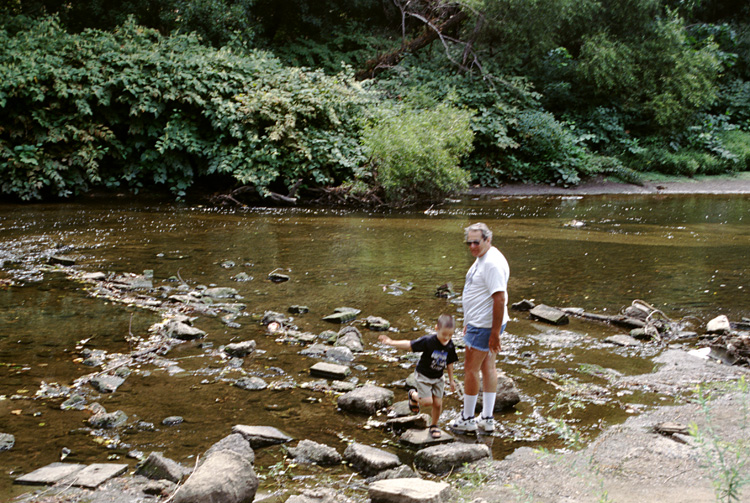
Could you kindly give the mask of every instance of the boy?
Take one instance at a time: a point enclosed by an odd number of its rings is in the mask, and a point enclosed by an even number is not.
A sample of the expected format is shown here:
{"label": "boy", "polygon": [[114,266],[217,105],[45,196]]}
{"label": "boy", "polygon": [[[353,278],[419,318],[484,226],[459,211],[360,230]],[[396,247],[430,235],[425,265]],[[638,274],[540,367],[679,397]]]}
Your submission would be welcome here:
{"label": "boy", "polygon": [[379,337],[380,342],[398,349],[408,350],[422,353],[415,370],[417,389],[410,389],[408,395],[410,410],[414,413],[418,413],[421,405],[432,407],[431,422],[429,429],[430,436],[434,439],[440,438],[442,432],[437,425],[442,409],[442,400],[444,389],[443,371],[447,368],[451,391],[455,392],[455,384],[453,374],[453,363],[458,360],[454,344],[451,339],[455,328],[455,323],[453,317],[449,315],[441,315],[437,321],[436,334],[428,334],[413,341],[405,340],[394,340],[384,334]]}

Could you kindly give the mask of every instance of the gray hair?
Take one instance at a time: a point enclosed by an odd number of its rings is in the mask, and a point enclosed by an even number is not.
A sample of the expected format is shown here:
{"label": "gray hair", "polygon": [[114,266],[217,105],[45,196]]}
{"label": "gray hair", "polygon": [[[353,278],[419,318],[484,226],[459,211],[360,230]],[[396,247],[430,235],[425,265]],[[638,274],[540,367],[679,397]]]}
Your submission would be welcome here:
{"label": "gray hair", "polygon": [[480,231],[484,240],[491,239],[492,237],[492,232],[485,223],[475,223],[466,228],[465,229],[465,238],[468,238],[468,233],[471,231]]}

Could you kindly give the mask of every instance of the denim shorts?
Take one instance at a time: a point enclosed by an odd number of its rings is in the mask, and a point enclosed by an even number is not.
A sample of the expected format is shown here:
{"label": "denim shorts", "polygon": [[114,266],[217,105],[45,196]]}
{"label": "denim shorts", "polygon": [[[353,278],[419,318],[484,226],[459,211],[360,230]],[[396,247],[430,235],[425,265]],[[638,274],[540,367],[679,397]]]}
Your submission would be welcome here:
{"label": "denim shorts", "polygon": [[[485,352],[489,351],[489,341],[491,330],[490,328],[479,328],[468,324],[466,327],[466,331],[464,335],[464,341],[466,346],[477,350]],[[500,335],[504,332],[506,325],[501,326]]]}

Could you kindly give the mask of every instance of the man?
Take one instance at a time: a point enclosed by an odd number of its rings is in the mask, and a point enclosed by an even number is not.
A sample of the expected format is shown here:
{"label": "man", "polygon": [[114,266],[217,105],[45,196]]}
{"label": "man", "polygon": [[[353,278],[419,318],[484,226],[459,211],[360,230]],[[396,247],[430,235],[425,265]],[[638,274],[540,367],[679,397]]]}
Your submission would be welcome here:
{"label": "man", "polygon": [[[464,401],[462,414],[451,422],[449,427],[458,432],[471,432],[481,428],[486,432],[494,431],[494,410],[497,388],[496,355],[501,350],[500,336],[504,330],[508,318],[507,303],[507,285],[510,273],[508,263],[500,251],[491,244],[492,232],[484,223],[475,223],[465,229],[465,239],[471,253],[476,259],[467,273],[463,293],[464,329],[464,338],[466,347],[464,367]],[[482,413],[479,422],[475,418],[475,413],[479,390],[479,377],[480,371],[482,375],[483,391]]]}

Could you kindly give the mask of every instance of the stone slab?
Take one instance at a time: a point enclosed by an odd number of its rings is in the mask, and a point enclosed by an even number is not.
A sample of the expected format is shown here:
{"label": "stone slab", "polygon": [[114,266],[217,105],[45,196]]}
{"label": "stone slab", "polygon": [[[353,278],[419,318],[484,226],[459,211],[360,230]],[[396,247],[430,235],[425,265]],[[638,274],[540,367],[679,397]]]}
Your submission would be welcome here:
{"label": "stone slab", "polygon": [[87,465],[78,464],[55,462],[15,479],[14,484],[31,485],[51,485],[55,484],[61,480],[74,474],[84,469]]}
{"label": "stone slab", "polygon": [[80,487],[88,488],[92,489],[97,487],[108,479],[118,476],[128,470],[128,464],[98,463],[93,463],[74,474],[75,478],[73,485]]}
{"label": "stone slab", "polygon": [[351,372],[350,368],[346,366],[323,362],[318,362],[310,368],[310,375],[330,379],[342,380],[348,376]]}

